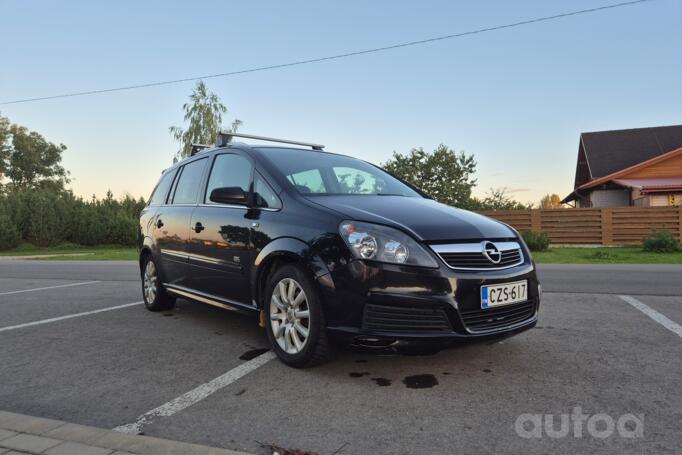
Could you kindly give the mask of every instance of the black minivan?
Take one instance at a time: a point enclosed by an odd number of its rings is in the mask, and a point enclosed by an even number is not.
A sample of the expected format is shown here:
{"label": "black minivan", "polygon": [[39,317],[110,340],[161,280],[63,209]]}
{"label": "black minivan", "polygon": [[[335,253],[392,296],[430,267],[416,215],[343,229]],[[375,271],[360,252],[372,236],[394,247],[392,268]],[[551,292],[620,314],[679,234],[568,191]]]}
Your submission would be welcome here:
{"label": "black minivan", "polygon": [[[248,135],[221,133],[215,147],[195,146],[190,157],[165,170],[140,218],[140,267],[145,306],[152,311],[171,309],[177,296],[225,308],[257,313],[275,352],[284,363],[298,368],[317,364],[329,357],[331,341],[376,345],[411,342],[445,343],[511,335],[536,325],[541,291],[530,252],[515,229],[493,219],[438,203],[418,189],[378,167],[358,159],[322,151],[324,146]],[[288,144],[296,147],[253,145],[232,142],[234,136]]]}

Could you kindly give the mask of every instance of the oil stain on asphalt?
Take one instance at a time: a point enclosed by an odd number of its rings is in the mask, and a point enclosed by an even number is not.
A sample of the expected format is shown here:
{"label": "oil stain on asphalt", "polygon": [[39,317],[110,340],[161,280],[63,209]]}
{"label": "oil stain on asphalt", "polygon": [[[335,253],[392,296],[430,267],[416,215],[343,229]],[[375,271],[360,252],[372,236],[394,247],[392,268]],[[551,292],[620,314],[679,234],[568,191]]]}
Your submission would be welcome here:
{"label": "oil stain on asphalt", "polygon": [[350,375],[348,376],[355,378],[359,378],[365,376],[367,376],[371,373],[367,372],[352,372],[348,374]]}
{"label": "oil stain on asphalt", "polygon": [[392,382],[390,379],[378,377],[371,378],[371,380],[375,382],[378,386],[390,386]]}
{"label": "oil stain on asphalt", "polygon": [[418,389],[431,388],[438,385],[438,381],[436,377],[432,374],[422,374],[420,375],[414,375],[405,377],[402,382],[409,388]]}
{"label": "oil stain on asphalt", "polygon": [[[407,388],[418,389],[431,388],[439,384],[439,383],[435,375],[431,374],[422,374],[418,375],[406,376],[402,381]],[[382,377],[370,377],[369,379],[374,382],[377,386],[384,387],[391,386],[393,380]],[[359,378],[367,376],[370,376],[370,372],[365,371],[361,372],[352,372],[348,375],[353,378]]]}
{"label": "oil stain on asphalt", "polygon": [[270,350],[266,348],[262,348],[260,349],[255,349],[247,351],[240,356],[239,359],[242,360],[252,360],[252,359],[261,355]]}

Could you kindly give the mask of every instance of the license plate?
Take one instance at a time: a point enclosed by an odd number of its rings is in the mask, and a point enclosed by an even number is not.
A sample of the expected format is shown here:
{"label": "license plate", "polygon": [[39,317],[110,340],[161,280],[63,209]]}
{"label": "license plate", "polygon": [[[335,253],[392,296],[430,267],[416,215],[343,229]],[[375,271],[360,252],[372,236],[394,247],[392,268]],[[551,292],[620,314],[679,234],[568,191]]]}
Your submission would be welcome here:
{"label": "license plate", "polygon": [[527,300],[527,280],[515,282],[483,286],[481,288],[481,308],[485,309],[492,307],[507,305],[520,302]]}

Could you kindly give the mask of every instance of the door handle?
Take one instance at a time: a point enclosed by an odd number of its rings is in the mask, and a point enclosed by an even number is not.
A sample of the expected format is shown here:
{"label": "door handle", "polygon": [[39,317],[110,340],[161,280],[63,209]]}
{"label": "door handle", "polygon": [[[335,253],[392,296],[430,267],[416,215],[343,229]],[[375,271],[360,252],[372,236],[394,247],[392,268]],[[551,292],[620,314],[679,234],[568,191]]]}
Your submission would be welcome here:
{"label": "door handle", "polygon": [[199,233],[205,229],[201,222],[197,222],[194,227],[194,231],[197,233]]}
{"label": "door handle", "polygon": [[160,228],[164,226],[164,224],[162,220],[160,219],[158,219],[156,225],[157,228]]}

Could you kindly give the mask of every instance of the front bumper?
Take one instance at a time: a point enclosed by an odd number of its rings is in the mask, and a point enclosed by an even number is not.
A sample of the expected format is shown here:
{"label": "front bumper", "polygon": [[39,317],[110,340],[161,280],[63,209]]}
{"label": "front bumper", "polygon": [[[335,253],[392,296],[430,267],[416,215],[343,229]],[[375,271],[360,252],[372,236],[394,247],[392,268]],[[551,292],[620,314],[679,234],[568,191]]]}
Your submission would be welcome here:
{"label": "front bumper", "polygon": [[[512,268],[499,271],[464,272],[452,270],[441,263],[439,269],[430,269],[355,260],[318,279],[323,295],[328,329],[331,333],[355,339],[368,339],[441,342],[483,339],[514,334],[531,328],[537,324],[540,295],[534,265],[529,261]],[[486,285],[524,280],[528,280],[528,300],[522,303],[482,310],[480,300],[480,287]]]}

